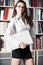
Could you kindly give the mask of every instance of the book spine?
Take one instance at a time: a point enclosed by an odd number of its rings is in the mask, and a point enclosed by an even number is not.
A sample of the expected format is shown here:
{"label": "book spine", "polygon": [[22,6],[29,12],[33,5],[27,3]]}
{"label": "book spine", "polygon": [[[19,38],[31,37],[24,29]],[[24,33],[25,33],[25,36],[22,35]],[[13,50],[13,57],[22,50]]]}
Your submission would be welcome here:
{"label": "book spine", "polygon": [[9,10],[9,8],[5,8],[4,11],[3,19],[7,19]]}
{"label": "book spine", "polygon": [[37,0],[33,0],[33,7],[37,7]]}
{"label": "book spine", "polygon": [[0,6],[3,6],[4,4],[4,0],[0,0]]}
{"label": "book spine", "polygon": [[8,5],[9,0],[5,0],[5,6],[9,6]]}

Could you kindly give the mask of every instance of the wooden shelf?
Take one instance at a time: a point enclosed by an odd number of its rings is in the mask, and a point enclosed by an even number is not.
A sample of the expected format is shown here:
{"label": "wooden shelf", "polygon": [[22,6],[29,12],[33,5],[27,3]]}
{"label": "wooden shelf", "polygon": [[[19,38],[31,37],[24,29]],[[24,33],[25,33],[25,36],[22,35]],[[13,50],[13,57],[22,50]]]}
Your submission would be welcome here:
{"label": "wooden shelf", "polygon": [[0,22],[9,22],[11,20],[1,20],[0,18]]}
{"label": "wooden shelf", "polygon": [[11,57],[7,57],[5,58],[0,58],[0,60],[2,60],[7,59],[5,60],[10,59],[11,59]]}
{"label": "wooden shelf", "polygon": [[43,9],[43,7],[33,7],[39,9]]}
{"label": "wooden shelf", "polygon": [[36,33],[36,35],[37,35],[40,36],[38,35],[43,36],[43,33]]}
{"label": "wooden shelf", "polygon": [[36,20],[34,19],[31,21],[38,22],[42,21],[43,23],[43,20],[39,19],[41,20]]}
{"label": "wooden shelf", "polygon": [[4,35],[0,35],[2,37],[4,37]]}
{"label": "wooden shelf", "polygon": [[12,8],[15,6],[0,6],[0,9],[2,7],[6,8],[4,7],[7,7],[10,8],[8,7]]}

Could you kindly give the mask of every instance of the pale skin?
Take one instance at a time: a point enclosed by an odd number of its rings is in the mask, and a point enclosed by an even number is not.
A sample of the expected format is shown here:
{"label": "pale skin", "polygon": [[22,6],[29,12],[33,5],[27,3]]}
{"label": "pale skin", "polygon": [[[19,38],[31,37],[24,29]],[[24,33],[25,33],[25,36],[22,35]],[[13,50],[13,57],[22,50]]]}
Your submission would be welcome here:
{"label": "pale skin", "polygon": [[[18,6],[16,8],[17,14],[21,16],[24,10],[24,3],[20,2],[16,5]],[[11,63],[11,65],[20,65],[21,59],[17,58],[19,59],[15,58],[12,58]],[[29,58],[31,59],[24,59],[24,61],[23,59],[24,65],[33,65],[33,59]],[[21,48],[23,49],[27,47],[26,43],[22,42],[20,45],[20,49]]]}

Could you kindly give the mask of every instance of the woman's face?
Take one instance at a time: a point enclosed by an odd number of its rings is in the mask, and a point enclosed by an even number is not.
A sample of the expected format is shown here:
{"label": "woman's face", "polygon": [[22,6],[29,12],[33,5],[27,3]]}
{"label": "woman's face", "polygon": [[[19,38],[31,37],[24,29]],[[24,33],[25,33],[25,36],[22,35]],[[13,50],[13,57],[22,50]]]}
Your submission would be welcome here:
{"label": "woman's face", "polygon": [[16,10],[18,15],[22,15],[23,11],[24,13],[24,7],[25,9],[24,4],[25,3],[19,2],[16,7]]}

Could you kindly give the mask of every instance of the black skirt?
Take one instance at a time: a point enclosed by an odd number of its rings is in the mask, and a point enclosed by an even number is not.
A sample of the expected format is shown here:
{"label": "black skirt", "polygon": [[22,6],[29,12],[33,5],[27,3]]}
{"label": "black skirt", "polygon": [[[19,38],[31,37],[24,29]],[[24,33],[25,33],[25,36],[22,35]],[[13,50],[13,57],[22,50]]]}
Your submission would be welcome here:
{"label": "black skirt", "polygon": [[29,47],[28,45],[25,49],[21,49],[21,48],[14,50],[12,50],[12,58],[17,58],[24,59],[28,59],[32,58],[32,55]]}

